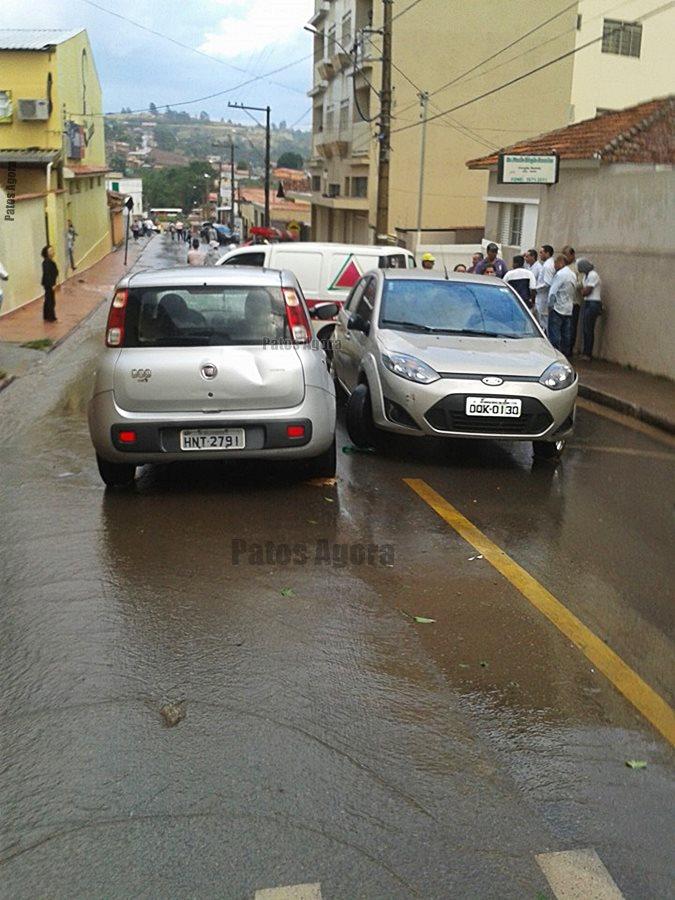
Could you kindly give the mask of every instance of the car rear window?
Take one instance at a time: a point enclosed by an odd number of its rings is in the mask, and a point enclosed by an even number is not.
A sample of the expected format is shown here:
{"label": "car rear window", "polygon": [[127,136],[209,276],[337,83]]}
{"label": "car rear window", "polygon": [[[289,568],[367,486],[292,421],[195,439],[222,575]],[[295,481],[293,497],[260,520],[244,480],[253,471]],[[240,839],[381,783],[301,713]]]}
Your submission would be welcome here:
{"label": "car rear window", "polygon": [[467,333],[479,335],[510,337],[514,338],[540,336],[530,316],[514,293],[500,281],[491,286],[480,282],[459,282],[442,280],[393,279],[385,281],[379,323],[381,328],[400,330],[427,330],[442,333]]}
{"label": "car rear window", "polygon": [[273,286],[206,286],[159,288],[137,288],[130,291],[127,306],[124,347],[172,346],[253,345],[274,341],[290,340],[283,296],[280,288]]}

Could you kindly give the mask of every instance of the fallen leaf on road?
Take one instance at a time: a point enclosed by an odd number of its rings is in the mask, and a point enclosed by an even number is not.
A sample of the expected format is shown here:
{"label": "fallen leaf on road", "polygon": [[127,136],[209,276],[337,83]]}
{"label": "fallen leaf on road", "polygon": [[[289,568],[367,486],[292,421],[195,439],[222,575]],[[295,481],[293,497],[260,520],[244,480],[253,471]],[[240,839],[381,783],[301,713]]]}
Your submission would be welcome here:
{"label": "fallen leaf on road", "polygon": [[468,558],[469,561],[472,561],[484,558],[482,554],[480,554]]}
{"label": "fallen leaf on road", "polygon": [[488,662],[483,660],[484,661],[480,661],[480,666],[484,668],[490,667],[489,666]]}
{"label": "fallen leaf on road", "polygon": [[334,502],[334,499],[327,497],[324,496],[324,500],[327,502],[332,503]]}
{"label": "fallen leaf on road", "polygon": [[307,524],[317,525],[318,523],[318,521],[310,519],[306,521],[309,523]]}
{"label": "fallen leaf on road", "polygon": [[337,484],[337,480],[334,476],[333,478],[316,478],[308,479],[306,483],[315,486],[333,486]]}
{"label": "fallen leaf on road", "polygon": [[643,760],[626,760],[626,766],[632,769],[643,769],[647,767],[647,762]]}
{"label": "fallen leaf on road", "polygon": [[291,597],[295,596],[295,594],[293,590],[289,588],[285,588],[280,590],[281,596],[287,597]]}
{"label": "fallen leaf on road", "polygon": [[185,718],[186,712],[182,701],[178,703],[168,703],[163,705],[160,709],[160,713],[164,719],[166,727],[173,727]]}
{"label": "fallen leaf on road", "polygon": [[461,663],[459,663],[459,667],[465,669],[466,669],[470,668],[469,664]]}
{"label": "fallen leaf on road", "polygon": [[437,622],[435,619],[421,616],[413,616],[414,621],[419,624],[429,624]]}

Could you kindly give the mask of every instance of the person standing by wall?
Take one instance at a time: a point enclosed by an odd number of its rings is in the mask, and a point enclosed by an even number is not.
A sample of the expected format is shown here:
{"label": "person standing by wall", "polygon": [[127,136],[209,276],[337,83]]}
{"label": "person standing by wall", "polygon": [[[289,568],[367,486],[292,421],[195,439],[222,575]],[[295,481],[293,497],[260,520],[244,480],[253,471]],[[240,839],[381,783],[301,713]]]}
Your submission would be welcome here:
{"label": "person standing by wall", "polygon": [[601,291],[601,278],[590,261],[586,259],[579,259],[577,265],[582,278],[582,294],[584,298],[584,303],[582,317],[582,359],[591,361],[593,353],[595,328],[597,320],[602,314],[603,310]]}
{"label": "person standing by wall", "polygon": [[582,287],[583,277],[579,272],[577,265],[575,250],[569,245],[565,245],[561,251],[567,261],[567,265],[574,274],[577,282],[577,287],[575,295],[572,317],[571,352],[573,352],[576,344],[577,334],[582,301]]}
{"label": "person standing by wall", "polygon": [[533,308],[536,294],[536,283],[535,278],[531,270],[525,268],[525,261],[523,255],[517,255],[513,257],[513,268],[506,273],[503,280],[521,297],[530,310]]}
{"label": "person standing by wall", "polygon": [[498,246],[494,243],[489,243],[486,248],[486,258],[478,262],[474,269],[474,274],[486,274],[485,269],[489,266],[493,268],[494,272],[498,277],[503,278],[508,269],[504,260],[498,257]]}
{"label": "person standing by wall", "polygon": [[76,271],[76,267],[74,259],[74,248],[75,240],[78,235],[73,225],[72,220],[68,219],[67,234],[67,249],[70,266],[73,272]]}
{"label": "person standing by wall", "polygon": [[552,345],[567,357],[571,355],[572,316],[577,283],[576,277],[567,264],[566,257],[560,252],[554,259],[555,274],[551,284],[548,297],[549,312],[548,321],[548,334]]}
{"label": "person standing by wall", "polygon": [[42,260],[42,278],[41,283],[45,290],[45,297],[43,307],[43,319],[49,322],[53,322],[57,321],[55,313],[55,287],[57,283],[59,273],[58,268],[54,260],[54,248],[50,245],[46,245],[41,252]]}
{"label": "person standing by wall", "polygon": [[542,245],[539,251],[539,268],[536,276],[536,291],[535,306],[538,319],[541,326],[545,333],[548,333],[548,321],[549,309],[548,304],[549,292],[555,273],[553,258],[554,250],[551,245]]}

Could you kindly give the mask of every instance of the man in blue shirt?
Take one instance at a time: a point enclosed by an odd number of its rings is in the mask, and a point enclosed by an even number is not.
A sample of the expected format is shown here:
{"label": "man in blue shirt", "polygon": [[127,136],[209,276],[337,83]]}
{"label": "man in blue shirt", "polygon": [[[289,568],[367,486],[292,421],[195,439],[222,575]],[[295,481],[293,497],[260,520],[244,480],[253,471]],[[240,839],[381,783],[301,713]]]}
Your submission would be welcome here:
{"label": "man in blue shirt", "polygon": [[474,270],[474,274],[484,274],[485,269],[489,266],[493,268],[496,275],[502,279],[508,270],[506,265],[502,258],[498,258],[498,246],[494,243],[489,243],[486,249],[486,258],[477,263]]}

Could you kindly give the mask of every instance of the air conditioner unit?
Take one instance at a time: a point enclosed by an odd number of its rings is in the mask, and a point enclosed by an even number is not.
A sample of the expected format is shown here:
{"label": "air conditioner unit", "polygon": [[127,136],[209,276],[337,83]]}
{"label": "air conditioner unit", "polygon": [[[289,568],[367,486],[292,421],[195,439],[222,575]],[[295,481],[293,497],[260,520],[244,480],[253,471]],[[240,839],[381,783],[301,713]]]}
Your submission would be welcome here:
{"label": "air conditioner unit", "polygon": [[46,99],[18,99],[18,105],[19,119],[26,121],[46,121],[49,117],[49,101]]}

